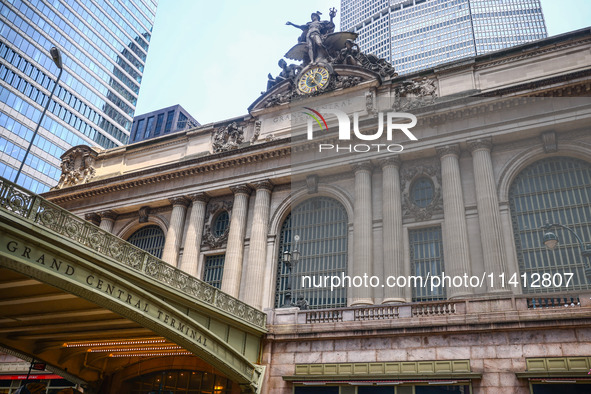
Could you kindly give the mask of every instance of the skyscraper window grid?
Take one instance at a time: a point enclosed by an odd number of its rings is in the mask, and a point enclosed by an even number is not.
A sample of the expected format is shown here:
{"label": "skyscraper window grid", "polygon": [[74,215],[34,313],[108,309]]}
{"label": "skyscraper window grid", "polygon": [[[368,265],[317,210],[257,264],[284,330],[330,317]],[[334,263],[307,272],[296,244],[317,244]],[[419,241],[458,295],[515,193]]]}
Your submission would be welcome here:
{"label": "skyscraper window grid", "polygon": [[[391,60],[399,74],[406,74],[467,57],[479,55],[547,37],[547,32],[541,8],[540,0],[507,0],[501,1],[483,0],[392,0],[388,2],[372,0],[355,1],[342,0],[341,30],[355,31],[360,35],[357,40],[362,51],[366,51]],[[382,21],[389,18],[387,24]]]}
{"label": "skyscraper window grid", "polygon": [[50,47],[56,46],[61,50],[64,66],[63,75],[26,163],[19,183],[37,193],[46,191],[58,181],[61,154],[74,145],[87,144],[108,148],[127,143],[129,136],[157,5],[157,0],[61,0],[52,2],[41,0],[13,0],[0,4],[0,175],[12,180],[22,157],[56,77],[57,69],[47,54]]}

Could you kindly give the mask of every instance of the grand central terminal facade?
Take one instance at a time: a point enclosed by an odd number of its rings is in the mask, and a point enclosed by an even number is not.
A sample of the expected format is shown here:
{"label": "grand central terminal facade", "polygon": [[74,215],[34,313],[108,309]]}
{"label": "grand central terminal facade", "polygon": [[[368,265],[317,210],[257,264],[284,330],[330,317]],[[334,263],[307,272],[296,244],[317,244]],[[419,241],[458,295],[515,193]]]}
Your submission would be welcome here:
{"label": "grand central terminal facade", "polygon": [[591,390],[591,256],[587,244],[591,239],[591,32],[585,29],[400,77],[388,63],[359,51],[349,33],[326,33],[321,41],[303,40],[286,55],[302,64],[279,63],[283,70],[242,116],[107,150],[78,145],[64,154],[62,178],[53,190],[37,197],[3,180],[1,217],[0,344],[7,355],[46,362],[59,375],[95,393],[339,393],[343,394],[502,393],[583,393]]}

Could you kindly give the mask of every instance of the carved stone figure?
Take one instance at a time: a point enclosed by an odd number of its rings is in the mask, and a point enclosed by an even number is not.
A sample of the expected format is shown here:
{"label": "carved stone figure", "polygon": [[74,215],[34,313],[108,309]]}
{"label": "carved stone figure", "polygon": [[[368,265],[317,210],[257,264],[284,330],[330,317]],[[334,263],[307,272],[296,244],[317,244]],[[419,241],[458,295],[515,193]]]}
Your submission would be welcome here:
{"label": "carved stone figure", "polygon": [[239,147],[244,141],[244,126],[239,127],[235,121],[224,127],[220,128],[214,131],[212,137],[212,149],[214,153],[217,153],[235,149]]}
{"label": "carved stone figure", "polygon": [[433,104],[437,98],[437,89],[435,80],[424,77],[424,78],[417,80],[403,81],[402,84],[395,88],[395,100],[393,106],[394,110],[407,110]]}
{"label": "carved stone figure", "polygon": [[283,58],[278,61],[279,66],[282,70],[278,76],[273,78],[270,72],[268,75],[267,90],[271,89],[274,86],[286,80],[290,80],[293,81],[301,69],[301,66],[294,64],[288,64]]}
{"label": "carved stone figure", "polygon": [[87,183],[95,176],[96,171],[94,167],[94,162],[98,153],[90,147],[81,145],[72,148],[65,152],[61,157],[62,161],[61,165],[62,173],[57,185],[50,190],[56,190],[75,185]]}
{"label": "carved stone figure", "polygon": [[335,62],[336,64],[361,65],[361,63],[359,60],[359,56],[361,52],[359,46],[351,39],[347,39],[345,42],[345,47],[341,49]]}
{"label": "carved stone figure", "polygon": [[331,8],[329,13],[330,21],[321,21],[320,18],[321,13],[318,11],[311,14],[311,22],[309,22],[304,25],[297,25],[291,22],[287,22],[286,25],[290,25],[302,30],[302,34],[298,40],[300,42],[305,42],[306,44],[308,55],[308,59],[307,63],[312,63],[327,62],[331,60],[331,57],[327,48],[324,43],[327,35],[334,32],[335,27],[333,20],[336,15],[336,8]]}

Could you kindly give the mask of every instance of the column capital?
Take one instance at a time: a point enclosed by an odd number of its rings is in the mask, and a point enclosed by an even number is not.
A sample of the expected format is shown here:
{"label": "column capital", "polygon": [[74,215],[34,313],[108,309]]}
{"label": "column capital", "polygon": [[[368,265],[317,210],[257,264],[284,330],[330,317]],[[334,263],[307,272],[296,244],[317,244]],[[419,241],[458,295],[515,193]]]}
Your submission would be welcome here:
{"label": "column capital", "polygon": [[371,173],[373,169],[373,164],[369,161],[363,161],[365,162],[351,163],[352,168],[355,173],[363,171],[366,171]]}
{"label": "column capital", "polygon": [[190,201],[187,197],[183,196],[178,196],[176,197],[172,197],[168,199],[170,203],[174,206],[181,206],[188,207]]}
{"label": "column capital", "polygon": [[491,150],[493,145],[492,142],[492,138],[490,137],[483,137],[485,138],[480,138],[473,140],[467,141],[468,147],[471,153],[472,152],[482,149],[490,151]]}
{"label": "column capital", "polygon": [[448,145],[436,147],[436,151],[438,156],[440,159],[448,155],[454,155],[459,158],[460,153],[460,149],[459,144],[451,144],[449,145]]}
{"label": "column capital", "polygon": [[268,179],[266,180],[261,181],[254,183],[253,182],[254,187],[257,191],[260,190],[265,190],[269,191],[269,192],[273,190],[274,186]]}
{"label": "column capital", "polygon": [[107,211],[98,212],[99,217],[100,215],[101,220],[105,219],[116,220],[116,219],[118,215],[117,213],[111,210],[105,210]]}
{"label": "column capital", "polygon": [[207,203],[208,202],[210,198],[207,193],[203,192],[199,192],[197,193],[191,194],[186,197],[192,202],[203,202]]}
{"label": "column capital", "polygon": [[97,226],[99,226],[101,219],[101,217],[96,213],[86,213],[84,217],[86,221],[87,221]]}
{"label": "column capital", "polygon": [[390,157],[378,160],[379,165],[383,168],[387,166],[391,166],[400,167],[401,163],[401,159],[397,156],[392,156],[394,157]]}
{"label": "column capital", "polygon": [[233,194],[245,194],[250,195],[251,191],[252,191],[251,187],[245,184],[241,185],[231,186],[230,189],[231,190]]}

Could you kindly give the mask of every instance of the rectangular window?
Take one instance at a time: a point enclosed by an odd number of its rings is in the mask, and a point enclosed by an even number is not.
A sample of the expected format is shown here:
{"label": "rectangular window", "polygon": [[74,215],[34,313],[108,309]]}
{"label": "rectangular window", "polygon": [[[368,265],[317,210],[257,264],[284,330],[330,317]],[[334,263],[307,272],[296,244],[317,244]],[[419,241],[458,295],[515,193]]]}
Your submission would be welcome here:
{"label": "rectangular window", "polygon": [[162,127],[164,119],[164,113],[157,115],[156,128],[155,126],[154,136],[158,136],[160,134]]}
{"label": "rectangular window", "polygon": [[[409,231],[410,254],[412,275],[420,277],[424,282],[430,277],[440,276],[444,269],[443,247],[441,230],[440,226],[418,229]],[[412,297],[413,301],[425,301],[442,300],[446,299],[446,293],[444,287],[431,288],[430,278],[426,286],[421,286],[421,283],[417,282],[416,287],[413,283],[412,290]]]}
{"label": "rectangular window", "polygon": [[207,283],[219,289],[221,286],[223,270],[225,259],[225,255],[215,255],[211,256],[206,256],[204,268],[203,280]]}
{"label": "rectangular window", "polygon": [[145,139],[149,138],[152,131],[152,129],[154,121],[154,116],[152,116],[147,119],[147,123],[146,128],[144,135],[144,139]]}
{"label": "rectangular window", "polygon": [[164,133],[167,133],[171,131],[174,114],[174,110],[167,112],[167,117],[165,126]]}
{"label": "rectangular window", "polygon": [[177,129],[182,130],[180,129],[184,129],[187,125],[187,122],[188,118],[181,112],[179,112],[179,114],[177,122]]}
{"label": "rectangular window", "polygon": [[145,119],[141,119],[139,120],[138,121],[137,126],[135,134],[134,141],[138,141],[140,140],[142,135],[142,131],[145,121]]}

